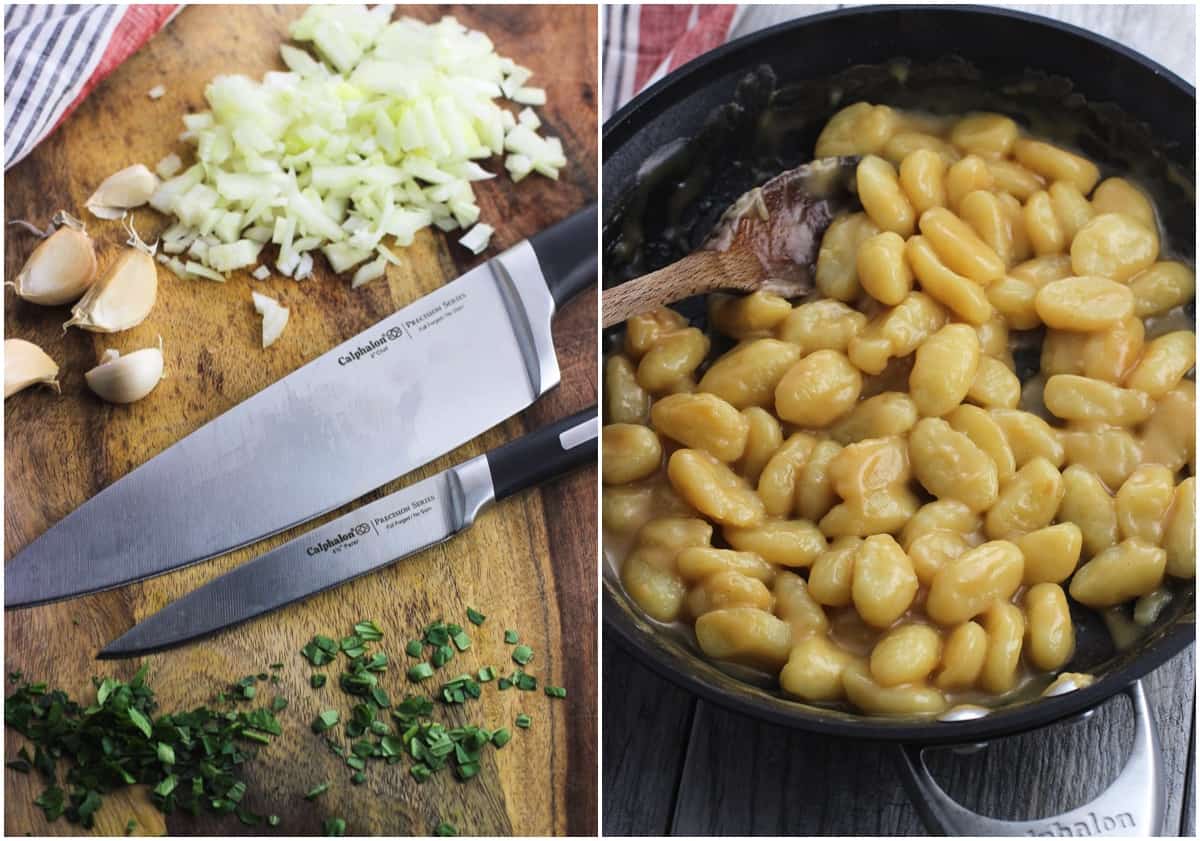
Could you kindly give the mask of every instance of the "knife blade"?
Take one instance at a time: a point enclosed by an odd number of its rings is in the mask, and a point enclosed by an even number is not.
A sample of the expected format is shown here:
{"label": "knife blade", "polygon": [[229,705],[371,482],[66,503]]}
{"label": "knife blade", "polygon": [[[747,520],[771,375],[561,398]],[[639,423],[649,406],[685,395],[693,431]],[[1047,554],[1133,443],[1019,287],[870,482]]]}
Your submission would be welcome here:
{"label": "knife blade", "polygon": [[386,318],[216,418],[103,490],[16,554],[5,567],[5,608],[24,607],[117,587],[198,562],[251,543],[330,511],[448,452],[522,410],[559,383],[559,371],[550,331],[554,311],[596,279],[597,210],[593,204]]}
{"label": "knife blade", "polygon": [[491,503],[596,460],[599,425],[595,406],[375,501],[311,531],[206,584],[155,613],[106,646],[97,656],[103,660],[143,655],[179,645],[260,616],[363,575],[448,540],[473,524],[477,515]]}

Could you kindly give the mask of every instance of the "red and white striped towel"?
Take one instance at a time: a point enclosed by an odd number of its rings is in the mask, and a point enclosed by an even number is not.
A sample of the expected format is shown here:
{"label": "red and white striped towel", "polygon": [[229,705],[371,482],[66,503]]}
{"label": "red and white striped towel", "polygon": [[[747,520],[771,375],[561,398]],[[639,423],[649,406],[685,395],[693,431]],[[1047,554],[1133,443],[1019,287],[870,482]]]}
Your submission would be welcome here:
{"label": "red and white striped towel", "polygon": [[603,32],[604,114],[605,120],[640,91],[689,61],[729,40],[743,9],[740,5],[610,5],[603,7]]}
{"label": "red and white striped towel", "polygon": [[156,33],[181,9],[181,5],[5,5],[4,21],[4,166],[6,170],[26,156],[39,142],[49,135],[108,74]]}

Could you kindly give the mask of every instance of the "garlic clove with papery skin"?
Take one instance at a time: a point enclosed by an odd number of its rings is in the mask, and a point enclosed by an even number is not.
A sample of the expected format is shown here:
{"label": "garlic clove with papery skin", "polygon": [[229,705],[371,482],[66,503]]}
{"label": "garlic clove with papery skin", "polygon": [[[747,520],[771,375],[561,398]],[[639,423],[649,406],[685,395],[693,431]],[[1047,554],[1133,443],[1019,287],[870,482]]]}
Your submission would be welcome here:
{"label": "garlic clove with papery skin", "polygon": [[72,302],[85,293],[97,279],[97,267],[94,244],[88,235],[82,222],[61,209],[54,216],[49,227],[44,232],[27,221],[15,220],[8,222],[35,234],[43,240],[29,256],[14,281],[4,284],[12,287],[19,298],[40,305],[55,306]]}
{"label": "garlic clove with papery skin", "polygon": [[117,219],[123,217],[128,209],[137,207],[146,203],[158,187],[159,183],[158,178],[144,165],[139,163],[124,169],[106,178],[87,201],[86,206],[93,215],[103,219]]}
{"label": "garlic clove with papery skin", "polygon": [[157,270],[153,257],[141,248],[132,247],[123,251],[114,263],[110,265],[103,275],[72,308],[72,318],[64,324],[64,329],[74,326],[94,332],[118,332],[138,325],[147,317],[155,304],[157,293]]}
{"label": "garlic clove with papery skin", "polygon": [[33,250],[14,282],[10,283],[19,298],[36,304],[50,306],[62,305],[79,299],[94,283],[97,275],[97,264],[93,242],[84,230],[66,226],[54,231]]}
{"label": "garlic clove with papery skin", "polygon": [[21,390],[37,383],[44,383],[59,391],[59,385],[57,381],[58,365],[37,345],[21,339],[7,339],[4,343],[4,371],[5,399]]}
{"label": "garlic clove with papery skin", "polygon": [[158,347],[141,349],[122,356],[115,348],[106,350],[99,364],[85,373],[85,379],[90,389],[100,397],[111,403],[127,404],[138,401],[148,395],[162,379],[164,367],[160,338]]}

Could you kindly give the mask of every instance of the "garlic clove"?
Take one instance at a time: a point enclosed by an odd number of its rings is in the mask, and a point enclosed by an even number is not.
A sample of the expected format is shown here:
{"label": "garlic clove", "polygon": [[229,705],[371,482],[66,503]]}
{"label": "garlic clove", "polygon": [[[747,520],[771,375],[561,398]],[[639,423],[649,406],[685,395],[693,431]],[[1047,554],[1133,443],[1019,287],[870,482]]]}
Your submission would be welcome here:
{"label": "garlic clove", "polygon": [[19,339],[7,339],[4,343],[5,398],[36,383],[44,383],[50,385],[56,392],[60,390],[57,380],[58,366],[41,348],[30,342]]}
{"label": "garlic clove", "polygon": [[127,209],[137,207],[146,203],[157,188],[159,183],[157,177],[144,164],[136,164],[113,174],[103,181],[99,187],[87,201],[87,208],[94,215],[103,219],[117,219],[123,217]]}
{"label": "garlic clove", "polygon": [[62,227],[55,231],[36,247],[11,285],[19,298],[36,304],[50,306],[62,305],[79,299],[94,283],[97,275],[97,264],[93,242],[86,232],[70,227]]}
{"label": "garlic clove", "polygon": [[100,364],[85,373],[85,379],[90,389],[104,400],[113,403],[126,404],[138,401],[148,395],[162,379],[164,366],[160,338],[159,347],[141,349],[122,356],[116,349],[109,349],[105,351]]}
{"label": "garlic clove", "polygon": [[72,318],[64,324],[64,329],[74,326],[94,332],[110,333],[129,329],[141,323],[149,314],[155,304],[157,292],[157,270],[153,257],[141,248],[132,247],[124,250],[103,275],[72,308]]}
{"label": "garlic clove", "polygon": [[289,318],[289,309],[280,305],[275,299],[258,292],[252,292],[252,298],[255,310],[263,317],[262,330],[262,347],[265,349],[275,342],[284,330]]}

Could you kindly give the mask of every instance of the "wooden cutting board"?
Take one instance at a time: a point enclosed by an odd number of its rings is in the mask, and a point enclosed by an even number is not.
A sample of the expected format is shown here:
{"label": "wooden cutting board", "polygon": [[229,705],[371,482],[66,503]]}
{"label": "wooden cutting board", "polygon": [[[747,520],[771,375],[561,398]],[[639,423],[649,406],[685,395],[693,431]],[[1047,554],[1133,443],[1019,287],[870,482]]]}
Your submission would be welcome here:
{"label": "wooden cutting board", "polygon": [[[251,809],[282,816],[281,834],[319,834],[325,817],[342,816],[350,834],[427,835],[444,819],[470,835],[596,834],[596,472],[589,469],[496,506],[457,539],[386,569],[203,642],[145,659],[163,712],[207,703],[230,682],[283,662],[278,690],[291,704],[281,715],[285,733],[246,766]],[[10,556],[104,487],[216,416],[378,320],[481,262],[449,237],[427,229],[383,278],[355,291],[320,262],[315,278],[299,283],[280,277],[257,282],[238,272],[224,284],[181,280],[160,267],[157,307],[140,327],[114,336],[61,330],[68,308],[37,308],[5,292],[5,334],[40,344],[61,366],[62,395],[36,388],[5,400],[5,550]],[[333,671],[325,689],[309,688],[310,667],[297,652],[316,633],[343,636],[362,618],[374,618],[386,632],[382,647],[396,663],[381,681],[394,699],[406,693],[404,642],[437,617],[468,626],[476,643],[455,665],[512,667],[502,629],[516,628],[537,653],[531,668],[543,682],[567,686],[565,702],[538,693],[489,691],[466,708],[438,709],[445,720],[514,730],[510,745],[487,754],[479,777],[460,784],[448,770],[417,786],[403,764],[371,763],[366,784],[353,787],[348,770],[308,728],[321,708],[350,709]],[[190,160],[178,137],[184,112],[204,110],[203,88],[214,75],[283,69],[277,53],[296,6],[192,6],[108,78],[52,136],[5,176],[5,216],[43,224],[61,207],[83,216],[83,203],[104,177],[134,162],[154,163],[173,151]],[[504,176],[477,186],[482,218],[497,227],[487,257],[595,200],[597,163],[596,12],[585,6],[406,7],[397,12],[429,20],[448,14],[490,36],[498,51],[533,69],[550,102],[539,111],[549,133],[561,137],[570,163],[557,183],[534,175],[515,185]],[[5,667],[83,697],[94,674],[131,678],[141,661],[96,662],[94,653],[136,622],[197,587],[307,529],[303,527],[209,562],[110,592],[5,614]],[[597,381],[596,296],[592,291],[569,303],[554,323],[563,384],[529,410],[382,491],[390,492],[595,402]],[[109,346],[127,351],[151,345],[162,335],[167,377],[147,399],[127,407],[105,405],[86,390],[83,375]],[[109,796],[97,817],[97,833],[121,834],[129,817],[138,820],[137,834],[250,834],[235,817],[160,816],[143,790]],[[63,820],[48,824],[32,802],[44,785],[37,776],[5,771],[5,827],[7,834],[68,834],[82,831]],[[278,343],[264,352],[249,289],[262,289],[291,309],[290,323]],[[126,238],[118,223],[86,218],[103,268]],[[36,242],[13,227],[6,231],[5,278],[13,278]],[[147,208],[134,216],[140,233],[151,242],[167,222]],[[468,604],[489,615],[480,629],[465,622]],[[331,788],[313,803],[302,797],[313,785],[328,780]],[[519,711],[534,717],[529,731],[512,726]],[[22,740],[10,732],[5,751],[11,758]],[[145,93],[160,83],[167,94],[154,102]]]}

